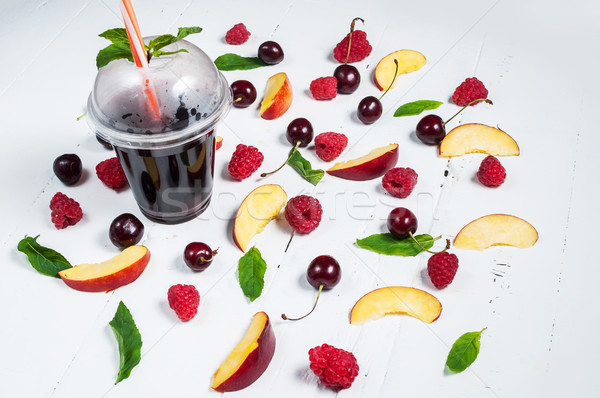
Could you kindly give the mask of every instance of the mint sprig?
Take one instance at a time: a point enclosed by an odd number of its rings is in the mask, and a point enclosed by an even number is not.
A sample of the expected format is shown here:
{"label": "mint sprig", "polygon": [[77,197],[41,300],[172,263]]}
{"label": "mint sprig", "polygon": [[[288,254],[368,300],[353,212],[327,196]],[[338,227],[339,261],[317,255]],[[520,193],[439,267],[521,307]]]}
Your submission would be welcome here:
{"label": "mint sprig", "polygon": [[426,110],[432,110],[437,108],[443,104],[443,103],[439,101],[427,100],[420,100],[401,105],[395,112],[393,116],[396,117],[418,115]]}
{"label": "mint sprig", "polygon": [[302,176],[306,180],[312,184],[316,186],[321,179],[322,179],[324,175],[324,171],[320,169],[312,169],[311,163],[307,160],[296,150],[291,156],[288,162],[288,164]]}
{"label": "mint sprig", "polygon": [[373,251],[380,254],[402,256],[406,257],[415,256],[422,252],[424,248],[427,250],[432,247],[435,240],[437,239],[427,234],[417,235],[413,237],[420,243],[418,245],[412,237],[408,237],[404,239],[398,239],[390,233],[386,233],[382,234],[377,234],[369,236],[363,239],[357,239],[356,243],[359,247]]}
{"label": "mint sprig", "polygon": [[141,361],[141,352],[142,342],[141,335],[129,310],[121,300],[113,318],[109,324],[113,330],[118,343],[120,356],[120,363],[118,375],[115,384],[129,377],[132,370]]}
{"label": "mint sprig", "polygon": [[59,272],[66,269],[72,268],[71,264],[59,253],[49,248],[40,245],[37,241],[39,235],[35,237],[25,236],[18,244],[17,249],[27,255],[29,261],[35,270],[43,274],[49,276],[59,278]]}
{"label": "mint sprig", "polygon": [[476,359],[480,350],[480,341],[481,335],[485,328],[478,332],[468,332],[459,337],[453,345],[447,357],[446,365],[451,372],[459,373],[468,368]]}
{"label": "mint sprig", "polygon": [[[127,35],[126,29],[122,28],[113,28],[102,33],[98,36],[111,40],[112,44],[99,51],[96,60],[96,64],[98,69],[117,59],[127,59],[133,63],[133,57]],[[197,27],[179,27],[177,36],[166,34],[156,37],[147,44],[144,44],[144,47],[148,61],[153,57],[157,57],[165,55],[169,55],[181,52],[188,52],[184,49],[169,52],[160,50],[163,48],[184,38],[188,35],[201,32],[203,28]]]}
{"label": "mint sprig", "polygon": [[262,258],[260,251],[253,246],[245,255],[240,258],[238,265],[239,282],[243,292],[246,297],[253,301],[261,295],[264,285],[264,276],[266,269],[266,263]]}
{"label": "mint sprig", "polygon": [[214,62],[217,68],[221,71],[245,70],[249,70],[269,65],[257,57],[243,57],[239,55],[231,53],[220,55]]}

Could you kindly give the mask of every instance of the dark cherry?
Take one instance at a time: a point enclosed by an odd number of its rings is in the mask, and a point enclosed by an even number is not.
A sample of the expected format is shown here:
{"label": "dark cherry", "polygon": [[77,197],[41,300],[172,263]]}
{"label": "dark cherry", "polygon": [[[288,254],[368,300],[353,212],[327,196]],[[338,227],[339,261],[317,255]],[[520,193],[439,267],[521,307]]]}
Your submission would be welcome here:
{"label": "dark cherry", "polygon": [[392,210],[388,216],[387,225],[390,233],[399,239],[403,239],[408,237],[416,232],[418,224],[416,216],[409,210],[403,207],[399,207]]}
{"label": "dark cherry", "polygon": [[231,88],[233,97],[233,106],[237,108],[245,108],[251,105],[255,101],[257,97],[257,93],[255,88],[253,84],[246,80],[237,80],[231,84]]}
{"label": "dark cherry", "polygon": [[434,114],[430,114],[422,118],[419,122],[416,127],[416,134],[419,139],[424,143],[430,145],[437,145],[442,141],[446,134],[445,128],[443,120],[439,116]]}
{"label": "dark cherry", "polygon": [[184,261],[188,267],[195,271],[202,271],[206,269],[212,262],[217,253],[217,250],[212,250],[207,244],[200,242],[191,242],[185,247],[184,252]]}
{"label": "dark cherry", "polygon": [[361,100],[358,106],[357,113],[359,120],[366,124],[372,124],[380,118],[382,114],[383,108],[380,100],[373,96],[369,96]]}
{"label": "dark cherry", "polygon": [[96,135],[96,138],[99,143],[103,145],[103,147],[109,150],[112,150],[113,148],[112,144],[103,138],[98,135]]}
{"label": "dark cherry", "polygon": [[312,141],[313,137],[313,128],[311,123],[305,118],[297,118],[292,121],[288,126],[286,136],[289,143],[295,146],[298,141],[300,142],[299,147],[305,147]]}
{"label": "dark cherry", "polygon": [[129,213],[124,213],[115,218],[112,222],[109,229],[109,237],[112,243],[120,249],[124,249],[138,243],[142,239],[144,232],[144,225],[137,217]]}
{"label": "dark cherry", "polygon": [[341,278],[341,269],[339,264],[333,257],[326,255],[321,255],[312,260],[307,269],[307,280],[314,288],[318,289],[318,294],[312,309],[304,316],[297,318],[290,318],[283,314],[281,315],[283,320],[299,320],[304,318],[311,314],[316,308],[322,290],[329,290],[338,284]]}
{"label": "dark cherry", "polygon": [[259,46],[258,52],[258,56],[261,60],[267,64],[272,65],[280,63],[284,58],[284,54],[282,49],[280,45],[273,41],[266,41]]}
{"label": "dark cherry", "polygon": [[76,183],[80,178],[82,173],[82,163],[80,159],[77,155],[73,154],[64,154],[57,157],[54,161],[53,166],[53,170],[55,174],[64,184],[68,185],[72,185]]}
{"label": "dark cherry", "polygon": [[350,94],[357,90],[359,86],[361,79],[360,74],[357,68],[348,64],[344,64],[337,67],[334,72],[333,76],[337,78],[337,89],[338,93],[346,94]]}

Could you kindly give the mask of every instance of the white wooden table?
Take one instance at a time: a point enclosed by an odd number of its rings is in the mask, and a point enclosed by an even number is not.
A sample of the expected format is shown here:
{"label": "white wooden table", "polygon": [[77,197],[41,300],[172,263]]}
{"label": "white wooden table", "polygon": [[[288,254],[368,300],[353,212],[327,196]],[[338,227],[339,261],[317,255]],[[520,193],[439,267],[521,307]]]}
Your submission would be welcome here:
{"label": "white wooden table", "polygon": [[[229,51],[252,57],[259,44],[272,38],[283,46],[286,60],[274,67],[224,73],[230,82],[243,78],[254,82],[261,98],[267,77],[282,71],[289,75],[295,95],[291,110],[276,121],[262,121],[255,108],[233,109],[217,133],[225,138],[223,148],[217,153],[213,202],[203,216],[178,226],[159,225],[142,218],[129,189],[116,194],[95,177],[94,165],[113,155],[99,145],[81,115],[94,80],[96,53],[108,43],[97,34],[121,24],[116,0],[3,0],[0,6],[0,47],[4,53],[0,78],[0,107],[2,118],[2,274],[0,278],[0,397],[126,397],[217,396],[209,389],[212,374],[242,336],[256,311],[269,313],[278,342],[274,358],[266,373],[250,387],[232,395],[282,397],[331,396],[336,393],[321,387],[308,368],[308,349],[325,342],[354,352],[361,370],[352,387],[338,393],[344,397],[563,397],[591,397],[600,395],[597,290],[600,273],[597,260],[598,136],[597,130],[599,45],[598,5],[590,1],[371,1],[201,1],[197,0],[137,1],[135,5],[143,34],[176,33],[176,27],[198,25],[205,29],[190,39],[213,58]],[[351,142],[341,159],[350,159],[392,142],[400,143],[400,165],[414,168],[420,176],[414,194],[403,200],[384,194],[380,181],[352,182],[326,176],[316,188],[303,180],[289,167],[264,181],[257,174],[240,183],[227,178],[226,165],[236,145],[241,142],[259,147],[266,157],[261,172],[275,167],[289,150],[283,135],[288,122],[299,116],[310,118],[317,133],[328,131],[344,132]],[[354,246],[354,239],[385,231],[386,214],[397,205],[411,208],[419,218],[419,232],[453,237],[466,222],[488,213],[509,213],[528,219],[538,230],[541,238],[532,249],[497,247],[481,252],[455,250],[461,266],[452,285],[438,292],[425,274],[427,255],[408,258],[381,256]],[[467,109],[455,123],[478,122],[500,126],[518,141],[522,156],[502,159],[509,177],[500,189],[487,189],[472,179],[484,155],[470,155],[448,161],[413,137],[418,117],[392,118],[398,105],[418,99],[437,99],[446,103],[435,112],[446,118],[459,109],[448,100],[456,85],[472,75],[484,81],[495,104]],[[63,253],[72,263],[99,262],[118,253],[106,234],[111,220],[122,212],[132,212],[144,220],[147,232],[142,243],[152,250],[151,264],[137,282],[107,294],[80,293],[34,271],[15,246],[24,235],[40,235],[39,242]],[[244,196],[263,181],[282,185],[290,197],[303,193],[315,194],[324,207],[323,223],[312,234],[295,237],[288,252],[283,254],[290,230],[283,218],[271,224],[254,241],[268,263],[262,296],[250,304],[239,288],[236,265],[241,254],[231,239],[231,219]],[[433,293],[445,306],[440,319],[430,326],[407,316],[390,316],[358,327],[348,323],[349,309],[362,294],[385,285],[413,286]],[[357,93],[326,102],[312,100],[307,88],[313,79],[331,74],[336,65],[330,53],[356,15],[363,17],[373,52],[357,65],[364,79]],[[384,116],[372,126],[361,125],[353,114],[361,98],[379,93],[372,82],[372,70],[381,57],[404,47],[425,53],[428,63],[419,71],[405,76],[383,99]],[[130,308],[143,337],[142,360],[126,381],[114,386],[119,363],[116,341],[108,324],[121,300]],[[316,291],[304,279],[308,261],[320,254],[331,254],[343,265],[342,282],[322,297],[316,312],[301,322],[282,322],[280,313],[300,314],[311,306]],[[450,346],[460,334],[485,328],[478,360],[463,374],[447,375],[443,367]],[[174,283],[195,284],[202,297],[197,317],[182,324],[168,306],[165,292]],[[50,222],[49,200],[58,190],[80,201],[85,216],[78,225],[59,231]],[[193,274],[182,261],[183,247],[196,239],[220,248],[219,255],[207,271]],[[87,172],[80,184],[67,188],[52,174],[53,159],[62,153],[78,153]],[[235,48],[224,43],[225,31],[240,21],[253,33],[248,43]],[[309,147],[302,152],[316,167],[328,168]]]}

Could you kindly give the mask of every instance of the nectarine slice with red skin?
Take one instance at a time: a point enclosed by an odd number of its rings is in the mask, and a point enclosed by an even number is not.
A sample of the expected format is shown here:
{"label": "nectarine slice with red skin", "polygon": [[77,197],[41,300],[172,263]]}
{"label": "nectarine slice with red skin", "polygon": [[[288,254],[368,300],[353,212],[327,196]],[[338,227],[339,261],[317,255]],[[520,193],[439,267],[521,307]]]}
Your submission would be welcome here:
{"label": "nectarine slice with red skin", "polygon": [[233,230],[233,238],[235,243],[242,251],[246,251],[251,240],[254,236],[262,231],[270,221],[277,217],[279,213],[287,202],[287,195],[281,186],[273,184],[266,184],[255,189],[244,199],[237,212]]}
{"label": "nectarine slice with red skin", "polygon": [[241,340],[214,374],[211,387],[216,391],[221,392],[228,392],[237,391],[246,388],[254,382],[264,373],[271,361],[275,351],[276,341],[268,315],[264,312],[258,312],[254,316],[250,326]]}
{"label": "nectarine slice with red skin", "polygon": [[398,69],[397,76],[419,70],[426,63],[426,59],[424,55],[417,51],[404,49],[396,51],[384,57],[378,64],[375,69],[374,76],[374,80],[375,84],[380,91],[385,91],[389,86],[391,90],[396,86],[398,79],[394,79],[396,66],[394,60],[398,60]]}
{"label": "nectarine slice with red skin", "polygon": [[216,150],[220,149],[222,145],[223,138],[221,136],[217,136],[216,139]]}
{"label": "nectarine slice with red skin", "polygon": [[290,108],[293,99],[292,86],[286,74],[282,72],[268,78],[265,94],[262,101],[260,113],[262,118],[268,120],[273,120],[283,115]]}
{"label": "nectarine slice with red skin", "polygon": [[538,241],[538,232],[530,223],[518,217],[505,214],[493,214],[481,217],[471,222],[461,229],[457,235],[454,242],[454,247],[462,249],[484,250],[490,247],[499,245],[510,246],[521,248],[527,248],[532,246]]}
{"label": "nectarine slice with red skin", "polygon": [[350,324],[361,324],[371,320],[377,319],[388,314],[406,314],[421,320],[427,323],[431,323],[438,319],[442,310],[442,306],[438,299],[432,295],[422,290],[410,287],[394,286],[376,289],[370,292],[361,297],[354,306],[351,312],[350,319]]}
{"label": "nectarine slice with red skin", "polygon": [[360,181],[371,180],[382,176],[397,164],[398,160],[398,144],[391,144],[386,146],[377,148],[373,150],[365,156],[344,162],[337,163],[325,172],[331,175],[348,180]]}
{"label": "nectarine slice with red skin", "polygon": [[137,279],[145,269],[150,259],[150,252],[145,246],[139,245],[135,245],[127,248],[115,257],[101,263],[86,264],[82,264],[59,272],[59,275],[66,285],[76,290],[87,292],[107,292],[131,283]]}
{"label": "nectarine slice with red skin", "polygon": [[519,146],[513,138],[505,132],[497,128],[477,123],[470,123],[457,126],[449,132],[440,143],[440,155],[444,157],[452,157],[459,156],[470,153],[483,153],[495,156],[516,156],[520,154]]}

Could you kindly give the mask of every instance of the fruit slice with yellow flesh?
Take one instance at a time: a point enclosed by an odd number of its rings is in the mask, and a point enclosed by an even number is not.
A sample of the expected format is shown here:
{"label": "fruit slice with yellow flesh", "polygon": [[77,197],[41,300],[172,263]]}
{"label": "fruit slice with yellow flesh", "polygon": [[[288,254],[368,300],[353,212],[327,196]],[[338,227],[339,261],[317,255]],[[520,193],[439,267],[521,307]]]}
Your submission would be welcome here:
{"label": "fruit slice with yellow flesh", "polygon": [[293,97],[291,84],[286,74],[282,72],[273,76],[268,79],[265,94],[262,101],[260,113],[263,119],[272,120],[282,116],[289,108],[291,106]]}
{"label": "fruit slice with yellow flesh", "polygon": [[280,185],[268,184],[259,187],[254,190],[244,199],[237,212],[233,230],[233,239],[237,246],[244,252],[247,250],[249,243],[254,236],[262,231],[270,221],[277,217],[279,213],[287,202],[287,195]]}
{"label": "fruit slice with yellow flesh", "polygon": [[329,174],[341,178],[350,180],[361,181],[374,179],[383,176],[387,171],[395,166],[398,161],[398,144],[391,144],[386,146],[377,148],[373,150],[365,156],[344,162],[338,163],[326,171]]}
{"label": "fruit slice with yellow flesh", "polygon": [[510,215],[502,214],[492,214],[477,219],[471,222],[461,229],[457,235],[454,242],[454,247],[464,249],[483,250],[491,246],[502,245],[512,246],[520,248],[527,248],[532,246],[538,241],[538,232],[531,224],[521,218]]}
{"label": "fruit slice with yellow flesh", "polygon": [[426,63],[426,59],[424,55],[417,51],[411,50],[398,50],[384,57],[376,66],[374,79],[377,87],[380,91],[385,91],[389,86],[391,90],[396,86],[398,79],[394,79],[396,66],[394,60],[398,60],[398,69],[397,76],[419,70]]}
{"label": "fruit slice with yellow flesh", "polygon": [[276,341],[268,315],[262,311],[254,315],[252,322],[245,335],[217,370],[213,377],[213,381],[211,386],[215,391],[222,392],[238,391],[249,386],[261,376],[267,368],[274,354]]}
{"label": "fruit slice with yellow flesh", "polygon": [[500,129],[482,124],[472,123],[459,126],[450,131],[444,138],[440,144],[440,155],[444,157],[452,157],[459,156],[470,153],[483,153],[495,156],[516,156],[520,154],[520,150],[515,140],[509,135]]}
{"label": "fruit slice with yellow flesh", "polygon": [[388,314],[404,314],[409,315],[427,323],[431,323],[438,319],[442,310],[442,305],[434,296],[422,290],[410,287],[392,286],[374,290],[368,293],[358,300],[351,311],[350,320],[350,324],[361,324],[384,316]]}

